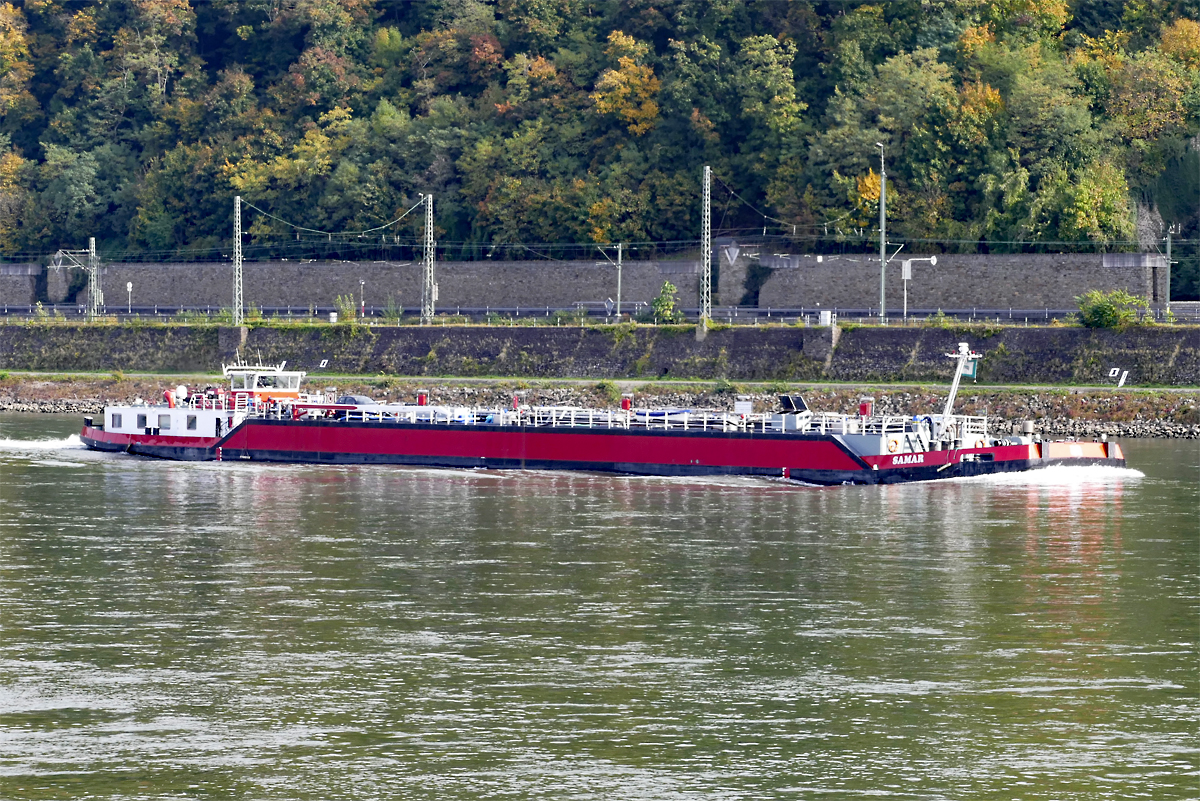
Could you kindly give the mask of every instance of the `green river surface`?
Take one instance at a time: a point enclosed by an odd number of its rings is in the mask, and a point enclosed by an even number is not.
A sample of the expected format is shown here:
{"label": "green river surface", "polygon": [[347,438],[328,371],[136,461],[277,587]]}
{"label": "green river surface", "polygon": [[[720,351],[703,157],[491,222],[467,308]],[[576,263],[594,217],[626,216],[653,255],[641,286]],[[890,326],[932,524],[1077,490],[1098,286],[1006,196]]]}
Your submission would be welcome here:
{"label": "green river surface", "polygon": [[1126,441],[1129,469],[1075,468],[1004,477],[879,487],[812,488],[759,479],[681,480],[564,473],[163,462],[81,450],[76,417],[0,414],[0,799],[851,799],[1168,799],[1200,797],[1200,442]]}

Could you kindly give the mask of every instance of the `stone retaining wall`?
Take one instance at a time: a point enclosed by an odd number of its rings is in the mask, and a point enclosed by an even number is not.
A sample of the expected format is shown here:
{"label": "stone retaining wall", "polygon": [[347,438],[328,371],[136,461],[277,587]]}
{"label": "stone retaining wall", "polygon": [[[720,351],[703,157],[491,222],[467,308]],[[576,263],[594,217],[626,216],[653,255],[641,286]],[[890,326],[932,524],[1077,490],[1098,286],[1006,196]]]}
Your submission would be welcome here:
{"label": "stone retaining wall", "polygon": [[[530,262],[443,262],[436,264],[436,280],[439,289],[438,310],[453,313],[459,308],[535,307],[568,308],[577,302],[600,302],[617,297],[617,271],[613,265],[591,261]],[[331,306],[338,296],[347,295],[370,306],[420,307],[423,270],[421,262],[363,261],[353,262],[246,262],[243,267],[243,293],[246,303],[262,307],[290,307]],[[133,283],[132,298],[133,305],[229,307],[232,294],[232,265],[228,263],[198,263],[132,264],[113,263],[103,267],[102,282],[109,305],[127,302],[126,284]],[[623,304],[648,303],[669,279],[677,288],[681,305],[697,306],[698,266],[694,261],[644,261],[623,263],[621,293]]]}
{"label": "stone retaining wall", "polygon": [[[936,266],[922,260],[912,264],[913,279],[907,285],[907,306],[913,309],[965,309],[976,308],[1037,310],[1075,308],[1075,297],[1091,289],[1109,290],[1122,289],[1155,302],[1164,302],[1169,292],[1169,270],[1157,259],[1143,258],[1141,254],[1118,254],[1126,258],[1086,254],[974,255],[938,255]],[[763,262],[772,272],[759,293],[759,308],[859,308],[879,306],[880,266],[877,255],[862,254],[839,256],[767,256]],[[888,312],[897,317],[903,309],[905,288],[899,255],[888,267],[886,282]]]}
{"label": "stone retaining wall", "polygon": [[0,304],[30,305],[36,302],[36,282],[43,269],[41,265],[29,263],[0,263]]}
{"label": "stone retaining wall", "polygon": [[54,324],[0,326],[0,369],[73,371],[210,372],[238,351],[252,359],[287,363],[312,374],[440,376],[487,376],[676,379],[890,381],[943,382],[949,379],[953,361],[945,357],[962,340],[984,355],[978,378],[984,383],[1116,385],[1111,371],[1128,372],[1127,385],[1200,386],[1200,329],[1193,327],[1157,327],[1119,332],[1069,328],[848,328],[835,338],[838,329],[785,327],[717,329],[699,342],[689,326],[487,327],[377,327],[330,325],[236,329],[207,326],[87,326]]}
{"label": "stone retaining wall", "polygon": [[[1168,296],[1170,277],[1164,258],[1140,254],[949,255],[938,256],[938,263],[915,262],[907,291],[910,309],[1074,309],[1075,297],[1091,289],[1123,289],[1161,304]],[[756,280],[759,308],[878,308],[880,274],[878,258],[868,253],[821,257],[770,253],[759,247],[742,246],[731,263],[727,248],[716,247],[715,305],[738,305]],[[617,296],[617,269],[601,257],[594,261],[442,262],[437,265],[438,310],[453,312],[460,308],[537,307],[566,308],[577,302],[601,302]],[[357,261],[353,262],[249,262],[244,265],[244,299],[258,307],[330,307],[338,295],[362,296],[368,306],[420,306],[422,271],[420,262]],[[232,264],[226,263],[110,263],[103,268],[102,283],[109,307],[123,307],[130,299],[125,286],[132,282],[132,304],[139,306],[229,307],[232,296]],[[698,305],[699,263],[695,261],[627,261],[622,270],[622,300],[628,306],[654,298],[668,279],[679,289],[678,304],[692,309]],[[28,305],[35,300],[63,302],[73,281],[72,269],[46,271],[44,297],[36,297],[39,265],[0,265],[0,304]],[[890,313],[900,314],[904,293],[899,256],[888,267],[887,300]],[[33,268],[33,273],[6,274],[4,268]],[[76,296],[77,303],[86,303],[86,289]]]}

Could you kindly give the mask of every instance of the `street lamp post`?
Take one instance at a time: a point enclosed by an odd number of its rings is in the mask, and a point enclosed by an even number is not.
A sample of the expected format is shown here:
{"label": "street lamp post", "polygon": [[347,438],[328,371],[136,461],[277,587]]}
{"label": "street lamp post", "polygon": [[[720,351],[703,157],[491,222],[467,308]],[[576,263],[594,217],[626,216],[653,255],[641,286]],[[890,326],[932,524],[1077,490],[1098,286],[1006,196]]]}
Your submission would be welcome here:
{"label": "street lamp post", "polygon": [[880,199],[879,208],[880,230],[880,255],[881,269],[880,292],[880,318],[881,324],[886,324],[886,266],[887,262],[886,249],[886,177],[884,145],[880,142],[874,143],[880,150],[881,169],[880,176]]}
{"label": "street lamp post", "polygon": [[131,314],[131,304],[132,286],[132,282],[127,282],[127,314]]}
{"label": "street lamp post", "polygon": [[[618,321],[621,314],[622,272],[622,265],[623,243],[617,243],[617,258],[615,263],[606,251],[606,246],[597,246],[597,248],[605,257],[609,263],[615,264],[617,271],[617,281],[615,311]],[[597,263],[597,266],[603,266],[603,263]]]}

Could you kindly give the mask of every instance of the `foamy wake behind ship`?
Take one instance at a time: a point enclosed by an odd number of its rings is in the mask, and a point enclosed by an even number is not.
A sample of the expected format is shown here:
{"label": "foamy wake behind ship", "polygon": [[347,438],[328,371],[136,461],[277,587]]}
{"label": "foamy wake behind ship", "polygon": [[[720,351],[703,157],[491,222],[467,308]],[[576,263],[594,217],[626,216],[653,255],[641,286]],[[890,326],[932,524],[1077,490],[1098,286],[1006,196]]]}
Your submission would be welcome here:
{"label": "foamy wake behind ship", "polygon": [[953,414],[952,409],[961,378],[980,356],[960,342],[954,379],[942,413],[913,416],[875,415],[870,402],[861,404],[859,415],[815,413],[798,396],[780,396],[780,410],[761,414],[740,403],[735,410],[637,409],[626,395],[619,410],[527,405],[516,397],[511,408],[428,405],[428,393],[419,393],[415,404],[377,404],[367,398],[300,391],[305,373],[276,366],[237,364],[222,367],[227,385],[189,393],[185,386],[164,392],[164,404],[107,406],[102,423],[86,417],[80,438],[91,449],[178,460],[238,460],[293,463],[417,465],[458,468],[579,470],[666,476],[740,475],[785,478],[814,485],[894,483],[1032,470],[1055,465],[1126,465],[1119,444],[1105,441],[1042,441],[1028,421],[1019,433],[991,436],[986,417]]}

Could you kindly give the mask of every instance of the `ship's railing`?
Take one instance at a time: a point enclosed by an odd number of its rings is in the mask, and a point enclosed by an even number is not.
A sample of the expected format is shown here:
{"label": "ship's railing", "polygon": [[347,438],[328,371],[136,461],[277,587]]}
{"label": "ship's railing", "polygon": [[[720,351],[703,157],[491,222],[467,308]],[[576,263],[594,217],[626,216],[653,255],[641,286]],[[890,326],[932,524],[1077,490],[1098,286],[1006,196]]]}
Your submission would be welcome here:
{"label": "ship's railing", "polygon": [[437,406],[365,406],[341,405],[318,401],[308,402],[259,403],[247,405],[244,410],[250,418],[289,419],[303,414],[354,422],[378,422],[443,425],[489,425],[541,427],[607,428],[698,431],[741,431],[766,432],[798,431],[795,422],[790,425],[780,415],[735,413],[718,410],[603,410],[574,407],[522,407],[517,410]]}
{"label": "ship's railing", "polygon": [[859,434],[884,436],[904,433],[912,430],[913,418],[902,416],[860,416],[831,413],[820,413],[812,416],[808,421],[807,433],[831,434]]}
{"label": "ship's railing", "polygon": [[944,418],[944,430],[951,431],[955,438],[963,439],[978,438],[987,438],[987,416],[950,415]]}
{"label": "ship's railing", "polygon": [[913,432],[922,427],[931,428],[926,421],[932,421],[935,427],[940,424],[943,431],[948,431],[960,438],[986,437],[987,427],[987,416],[951,415],[944,418],[940,415],[900,416],[861,416],[830,413],[820,413],[812,416],[804,429],[806,433],[829,434],[856,434],[882,436],[897,436]]}
{"label": "ship's railing", "polygon": [[206,395],[202,393],[192,393],[182,402],[177,401],[177,405],[190,409],[222,410],[234,408],[230,397],[225,395]]}
{"label": "ship's railing", "polygon": [[534,427],[615,427],[652,430],[768,432],[796,431],[795,425],[787,427],[782,415],[757,413],[739,413],[720,410],[663,409],[619,410],[598,410],[574,407],[533,407],[521,410],[520,424]]}
{"label": "ship's railing", "polygon": [[292,401],[248,403],[244,397],[238,398],[235,408],[252,418],[290,419],[304,414],[353,422],[376,422],[443,425],[490,425],[540,427],[610,428],[656,430],[748,432],[757,433],[852,434],[887,437],[929,429],[927,418],[956,440],[987,437],[987,418],[983,416],[862,416],[827,413],[804,415],[729,412],[721,410],[664,409],[606,410],[562,406],[522,407],[514,409],[443,406],[361,406],[330,403],[323,396],[315,395]]}
{"label": "ship's railing", "polygon": [[198,391],[191,393],[184,401],[177,401],[177,405],[183,408],[217,410],[229,410],[254,414],[276,414],[281,403],[288,405],[299,403],[311,404],[330,403],[323,395],[307,395],[301,394],[298,398],[266,403],[255,401],[246,393],[221,393],[213,395]]}

